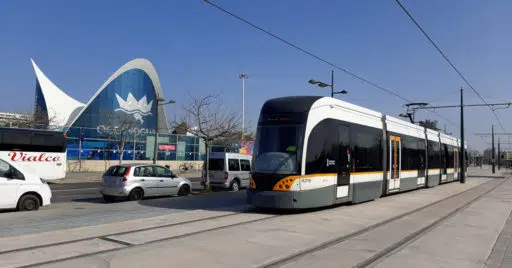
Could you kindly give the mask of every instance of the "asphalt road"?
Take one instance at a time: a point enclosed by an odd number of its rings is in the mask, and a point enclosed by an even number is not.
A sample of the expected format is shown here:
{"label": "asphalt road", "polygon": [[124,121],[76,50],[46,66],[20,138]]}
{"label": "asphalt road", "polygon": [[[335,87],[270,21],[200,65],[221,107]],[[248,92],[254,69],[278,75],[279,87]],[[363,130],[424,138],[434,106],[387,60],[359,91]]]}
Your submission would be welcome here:
{"label": "asphalt road", "polygon": [[[102,197],[99,191],[100,189],[100,182],[88,182],[84,183],[77,183],[55,184],[49,184],[52,191],[52,203],[72,202],[78,200],[90,200],[101,199]],[[201,178],[189,178],[193,184],[192,190],[198,190],[202,189],[200,183]]]}
{"label": "asphalt road", "polygon": [[123,201],[108,203],[104,202],[101,198],[85,198],[79,199],[75,198],[74,202],[57,203],[43,207],[39,211],[18,212],[6,211],[0,212],[0,237],[21,235],[87,226],[153,217],[186,211],[195,210],[234,211],[234,206],[246,205],[246,193],[244,189],[238,192],[221,191],[209,194],[178,197],[150,198],[137,202]]}

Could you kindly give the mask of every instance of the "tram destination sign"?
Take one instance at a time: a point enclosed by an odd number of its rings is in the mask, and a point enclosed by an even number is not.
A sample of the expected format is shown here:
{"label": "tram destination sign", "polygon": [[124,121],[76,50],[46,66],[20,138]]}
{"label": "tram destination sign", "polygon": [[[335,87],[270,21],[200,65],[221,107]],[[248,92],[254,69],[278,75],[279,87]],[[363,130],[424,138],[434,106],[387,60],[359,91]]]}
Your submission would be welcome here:
{"label": "tram destination sign", "polygon": [[302,124],[304,123],[305,115],[304,113],[288,113],[284,114],[262,114],[260,120],[259,124],[262,125],[293,125]]}

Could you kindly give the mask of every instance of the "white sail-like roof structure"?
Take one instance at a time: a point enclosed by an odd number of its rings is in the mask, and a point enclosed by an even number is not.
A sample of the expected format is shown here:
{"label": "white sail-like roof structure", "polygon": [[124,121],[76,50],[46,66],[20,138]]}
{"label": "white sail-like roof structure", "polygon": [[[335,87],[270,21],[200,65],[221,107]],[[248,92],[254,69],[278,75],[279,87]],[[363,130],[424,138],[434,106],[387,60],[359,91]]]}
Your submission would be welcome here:
{"label": "white sail-like roof structure", "polygon": [[32,58],[31,61],[46,105],[48,118],[51,124],[61,126],[65,126],[69,119],[73,115],[85,107],[85,104],[78,101],[68,95],[54,84],[40,69],[36,64]]}
{"label": "white sail-like roof structure", "polygon": [[[48,112],[48,117],[62,127],[69,129],[98,97],[114,80],[128,71],[135,69],[141,70],[146,73],[153,85],[157,99],[163,98],[162,90],[157,72],[152,64],[149,60],[138,58],[127,63],[117,70],[114,74],[109,77],[86,104],[80,102],[67,95],[47,78],[38,67],[32,59],[31,59],[45,102]],[[159,116],[158,118],[159,132],[168,132],[168,125],[164,107],[157,106]],[[156,100],[153,105],[157,105]],[[119,96],[117,96],[118,100],[119,102]]]}

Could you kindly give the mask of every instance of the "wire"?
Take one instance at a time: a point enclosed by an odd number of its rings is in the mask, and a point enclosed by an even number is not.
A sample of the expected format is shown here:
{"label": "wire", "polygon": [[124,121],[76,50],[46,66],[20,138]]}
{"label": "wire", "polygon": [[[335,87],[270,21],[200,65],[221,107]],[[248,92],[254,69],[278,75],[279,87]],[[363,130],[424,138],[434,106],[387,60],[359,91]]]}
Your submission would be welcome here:
{"label": "wire", "polygon": [[213,3],[208,0],[202,0],[205,2],[216,8],[249,25],[269,35],[290,46],[312,57],[325,63],[354,77],[379,89],[395,96],[403,100],[408,102],[412,102],[412,101],[392,91],[374,83],[352,72],[329,61],[306,50],[278,36],[250,22],[223,8]]}
{"label": "wire", "polygon": [[[344,72],[357,79],[361,81],[369,84],[380,90],[384,91],[409,103],[414,102],[394,92],[364,78],[356,74],[325,59],[310,52],[288,41],[266,30],[227,10],[216,4],[215,4],[208,0],[203,0],[203,1],[227,14],[245,23],[258,30],[263,32],[294,48],[310,56],[335,68]],[[453,125],[457,125],[441,115],[435,111],[428,110]]]}
{"label": "wire", "polygon": [[426,102],[427,103],[429,104],[434,103],[447,97],[453,95],[457,93],[460,93],[460,90],[456,90],[452,92],[451,92],[441,96],[441,97],[436,98],[430,101]]}
{"label": "wire", "polygon": [[425,36],[436,49],[443,57],[448,63],[457,73],[464,81],[473,91],[483,102],[484,104],[488,105],[488,106],[495,116],[500,125],[504,132],[506,130],[505,129],[501,121],[496,113],[492,108],[485,100],[476,90],[471,84],[454,65],[429,36],[419,24],[412,16],[408,11],[401,3],[399,0],[395,0],[397,3],[401,8],[413,22],[417,27]]}

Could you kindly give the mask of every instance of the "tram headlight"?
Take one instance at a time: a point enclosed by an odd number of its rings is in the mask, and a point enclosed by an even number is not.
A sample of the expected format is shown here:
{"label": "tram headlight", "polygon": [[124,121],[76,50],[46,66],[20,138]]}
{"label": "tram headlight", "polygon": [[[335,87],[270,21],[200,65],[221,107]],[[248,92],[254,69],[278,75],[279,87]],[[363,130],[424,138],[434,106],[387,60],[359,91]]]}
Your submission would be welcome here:
{"label": "tram headlight", "polygon": [[256,189],[256,184],[251,175],[250,178],[250,188],[255,189]]}
{"label": "tram headlight", "polygon": [[274,191],[299,191],[300,189],[300,181],[298,177],[294,176],[290,176],[282,179],[276,183],[274,187],[273,188]]}

